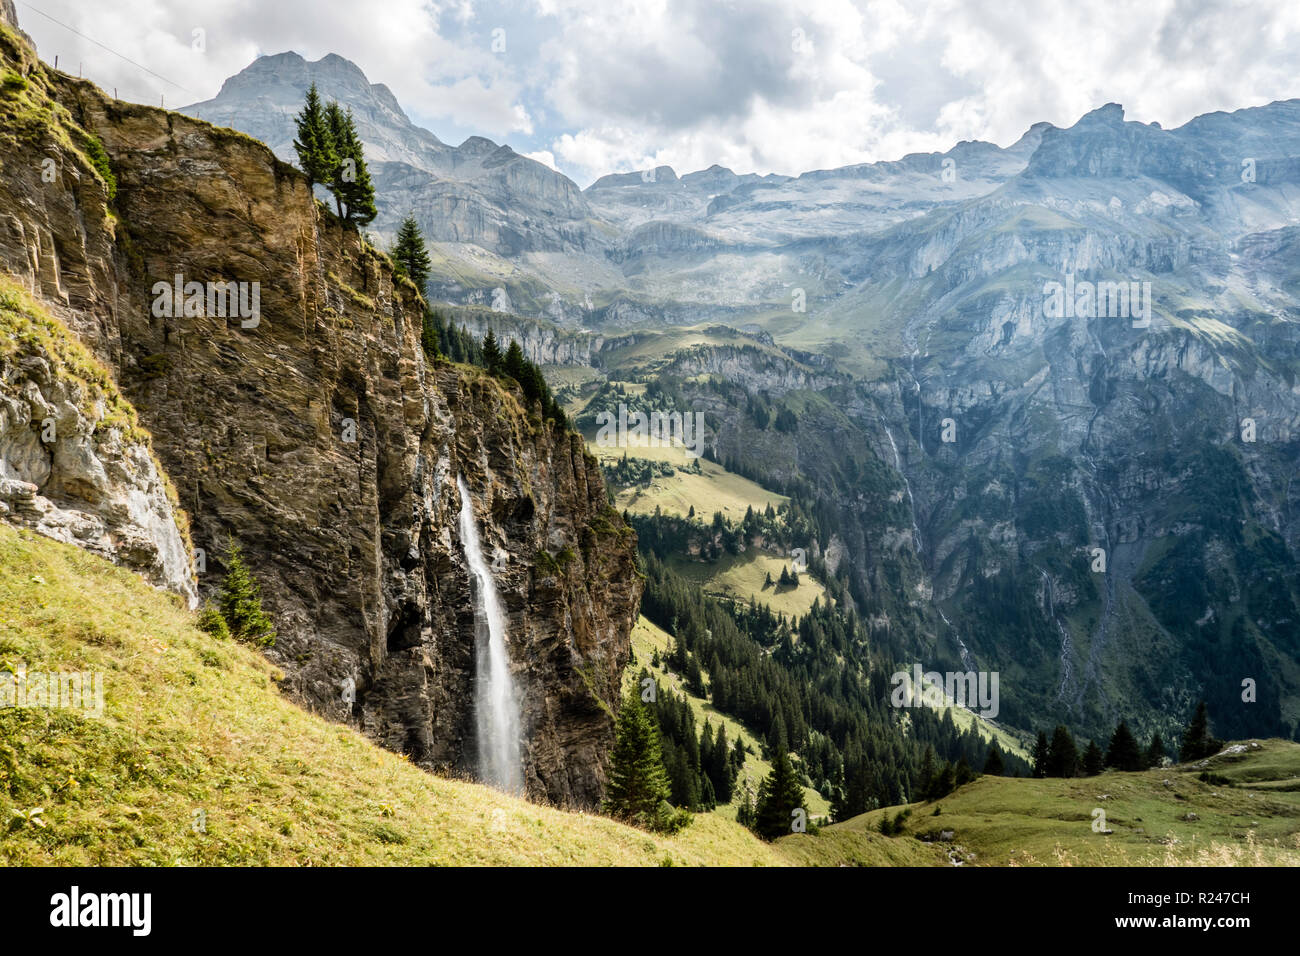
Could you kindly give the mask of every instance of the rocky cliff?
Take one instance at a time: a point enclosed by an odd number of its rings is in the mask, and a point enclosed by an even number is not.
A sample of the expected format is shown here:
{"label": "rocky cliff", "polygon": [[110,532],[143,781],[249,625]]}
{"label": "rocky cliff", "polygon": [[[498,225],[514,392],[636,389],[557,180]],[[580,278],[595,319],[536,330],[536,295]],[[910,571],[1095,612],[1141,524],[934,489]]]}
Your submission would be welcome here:
{"label": "rocky cliff", "polygon": [[[201,591],[216,587],[227,542],[237,541],[249,557],[280,635],[271,653],[286,672],[285,688],[308,706],[351,723],[425,767],[473,773],[473,603],[457,522],[457,474],[466,479],[510,619],[507,643],[523,710],[528,793],[566,805],[592,806],[601,794],[620,681],[639,598],[632,534],[607,506],[599,470],[577,439],[543,422],[517,392],[472,369],[428,363],[420,347],[421,306],[412,286],[395,278],[387,262],[313,200],[302,177],[258,141],[189,117],[114,101],[92,85],[48,70],[11,28],[3,30],[2,67],[21,79],[4,83],[5,145],[0,190],[0,263],[91,348],[135,406],[191,520],[195,546],[206,553]],[[225,281],[257,294],[255,310],[212,309],[211,284]],[[210,298],[188,294],[194,281]]]}

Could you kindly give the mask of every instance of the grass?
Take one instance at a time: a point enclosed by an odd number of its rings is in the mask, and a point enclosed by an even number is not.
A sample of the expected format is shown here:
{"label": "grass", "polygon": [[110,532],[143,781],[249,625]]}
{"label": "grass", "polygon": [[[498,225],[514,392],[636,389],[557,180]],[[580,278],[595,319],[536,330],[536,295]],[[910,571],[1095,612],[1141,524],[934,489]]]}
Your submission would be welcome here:
{"label": "grass", "polygon": [[[751,597],[760,605],[768,605],[774,613],[802,616],[808,613],[814,601],[820,600],[824,605],[828,599],[823,585],[809,573],[800,574],[798,587],[780,586],[779,580],[782,569],[789,567],[789,559],[751,549],[740,555],[723,554],[716,562],[703,562],[674,557],[670,563],[674,571],[702,588],[709,595],[748,603]],[[769,574],[774,584],[765,587],[765,580]]]}
{"label": "grass", "polygon": [[[1300,793],[1268,791],[1259,778],[1282,779],[1300,774],[1300,744],[1271,739],[1257,744],[1260,749],[1238,756],[1219,756],[1208,761],[1209,771],[1243,781],[1242,787],[1200,781],[1201,766],[1168,767],[1139,773],[1107,772],[1097,777],[1066,779],[1023,779],[983,777],[938,801],[912,805],[900,841],[951,829],[951,841],[944,846],[965,863],[991,865],[1144,865],[1179,866],[1300,865]],[[828,863],[834,854],[850,857],[864,833],[876,832],[882,816],[896,817],[901,808],[889,808],[868,813],[823,830],[818,840],[835,851],[819,853],[818,859]],[[1097,811],[1103,811],[1108,834],[1093,831]]]}

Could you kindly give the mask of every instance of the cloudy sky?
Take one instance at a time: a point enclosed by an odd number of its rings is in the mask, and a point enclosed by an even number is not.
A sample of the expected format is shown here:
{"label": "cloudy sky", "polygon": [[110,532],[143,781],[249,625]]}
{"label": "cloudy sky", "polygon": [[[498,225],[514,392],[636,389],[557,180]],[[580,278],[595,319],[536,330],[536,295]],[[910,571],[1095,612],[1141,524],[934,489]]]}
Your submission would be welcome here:
{"label": "cloudy sky", "polygon": [[1176,126],[1203,112],[1246,107],[1300,95],[1300,3],[1291,0],[787,0],[76,0],[16,0],[21,23],[46,59],[87,76],[123,98],[177,106],[213,97],[223,81],[259,55],[293,50],[312,60],[332,51],[355,61],[371,79],[390,86],[413,120],[452,144],[478,133],[549,163],[585,186],[598,175],[667,163],[680,173],[720,163],[740,172],[791,173],[948,148],[961,139],[985,139],[1007,146],[1038,120],[1066,126],[1096,106],[1120,101],[1130,119]]}

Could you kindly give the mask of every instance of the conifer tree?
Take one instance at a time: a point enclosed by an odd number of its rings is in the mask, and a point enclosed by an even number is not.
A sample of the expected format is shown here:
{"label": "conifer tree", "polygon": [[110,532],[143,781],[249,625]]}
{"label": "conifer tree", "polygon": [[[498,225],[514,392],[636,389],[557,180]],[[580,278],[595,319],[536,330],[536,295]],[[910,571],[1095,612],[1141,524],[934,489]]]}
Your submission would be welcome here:
{"label": "conifer tree", "polygon": [[297,134],[293,144],[298,155],[300,167],[312,185],[318,184],[329,185],[337,162],[337,158],[332,134],[324,108],[321,103],[316,86],[313,82],[307,93],[303,110],[295,118]]}
{"label": "conifer tree", "polygon": [[670,829],[674,815],[668,803],[671,790],[662,755],[659,729],[633,688],[625,697],[616,725],[616,740],[611,756],[605,813],[646,829],[657,830]]}
{"label": "conifer tree", "polygon": [[331,165],[327,176],[321,181],[330,191],[336,203],[336,212],[339,219],[344,219],[343,198],[338,182],[343,170],[350,167],[344,161],[349,158],[342,153],[346,146],[346,117],[339,103],[331,100],[324,108],[324,120],[331,147]]}
{"label": "conifer tree", "polygon": [[933,746],[927,745],[923,758],[916,792],[923,797],[929,790],[934,780],[935,765],[934,760]]}
{"label": "conifer tree", "polygon": [[1032,758],[1032,776],[1036,778],[1045,778],[1048,774],[1050,751],[1047,737],[1045,732],[1039,731]]}
{"label": "conifer tree", "polygon": [[503,361],[503,369],[506,375],[523,385],[527,377],[525,370],[526,363],[520,346],[517,340],[512,339],[505,353]]}
{"label": "conifer tree", "polygon": [[774,757],[772,771],[760,785],[755,808],[755,830],[763,839],[772,840],[791,833],[796,810],[804,809],[803,791],[797,780],[792,764],[784,748],[778,748]]}
{"label": "conifer tree", "polygon": [[1143,769],[1143,756],[1137,743],[1125,721],[1121,720],[1112,736],[1105,760],[1105,766],[1128,772]]}
{"label": "conifer tree", "polygon": [[954,781],[955,787],[959,787],[971,782],[975,779],[975,774],[966,758],[965,754],[962,754],[954,770]]}
{"label": "conifer tree", "polygon": [[983,774],[987,776],[1002,776],[1005,771],[1004,760],[999,745],[996,740],[991,743],[988,750],[983,768]]}
{"label": "conifer tree", "polygon": [[217,605],[228,626],[230,634],[239,641],[255,643],[261,646],[273,646],[276,636],[272,621],[262,608],[260,588],[244,561],[241,548],[232,539],[228,545],[225,558],[227,571],[220,588]]}
{"label": "conifer tree", "polygon": [[1180,762],[1198,760],[1216,754],[1222,747],[1222,742],[1211,736],[1208,719],[1208,711],[1205,701],[1201,699],[1183,734],[1179,757]]}
{"label": "conifer tree", "polygon": [[493,330],[489,329],[484,338],[482,348],[483,357],[485,366],[490,373],[495,374],[499,371],[502,359],[501,352]]}
{"label": "conifer tree", "polygon": [[730,804],[734,794],[734,775],[731,767],[730,750],[727,742],[725,726],[720,725],[708,765],[708,772],[713,785],[719,804]]}
{"label": "conifer tree", "polygon": [[1082,768],[1085,776],[1095,776],[1101,773],[1106,765],[1104,755],[1094,740],[1090,741],[1084,753],[1082,760]]}
{"label": "conifer tree", "polygon": [[1145,765],[1149,768],[1157,768],[1161,766],[1166,755],[1163,741],[1158,731],[1153,736],[1145,755]]}
{"label": "conifer tree", "polygon": [[354,117],[350,109],[344,110],[337,102],[331,101],[326,108],[325,114],[335,150],[335,164],[328,183],[335,198],[339,216],[346,222],[357,227],[369,224],[376,216],[375,193],[366,162],[362,143],[356,130]]}
{"label": "conifer tree", "polygon": [[431,261],[423,235],[413,215],[408,214],[399,228],[392,252],[392,257],[400,272],[410,278],[423,295],[430,271]]}
{"label": "conifer tree", "polygon": [[1069,778],[1076,776],[1078,759],[1077,746],[1065,725],[1058,725],[1055,729],[1049,748],[1047,776]]}

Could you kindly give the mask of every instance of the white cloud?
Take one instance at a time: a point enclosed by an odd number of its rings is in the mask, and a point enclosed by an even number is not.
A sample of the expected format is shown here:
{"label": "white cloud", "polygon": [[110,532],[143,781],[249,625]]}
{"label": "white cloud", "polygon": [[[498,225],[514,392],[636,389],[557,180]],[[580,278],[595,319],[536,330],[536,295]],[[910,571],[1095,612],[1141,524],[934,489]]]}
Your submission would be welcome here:
{"label": "white cloud", "polygon": [[[793,172],[897,157],[908,151],[946,149],[962,138],[1009,144],[1037,120],[1066,125],[1105,102],[1122,102],[1129,118],[1176,126],[1203,112],[1249,106],[1300,95],[1300,5],[1288,0],[1149,0],[1136,10],[1129,0],[801,0],[758,0],[725,5],[714,0],[385,0],[381,13],[349,0],[42,0],[51,15],[192,91],[186,94],[20,7],[20,19],[47,58],[74,72],[81,61],[86,75],[125,98],[154,103],[165,90],[169,106],[207,98],[257,55],[292,49],[313,60],[331,51],[354,60],[374,82],[387,83],[412,117],[444,136],[448,126],[498,139],[514,137],[520,150],[542,154],[584,184],[600,174],[666,163],[683,172],[720,162],[742,172]],[[508,51],[492,52],[493,29],[504,29]],[[191,49],[195,28],[206,30],[206,52]]]}

